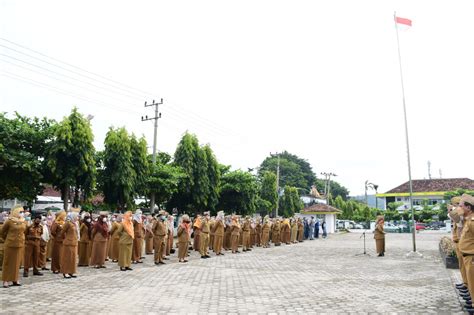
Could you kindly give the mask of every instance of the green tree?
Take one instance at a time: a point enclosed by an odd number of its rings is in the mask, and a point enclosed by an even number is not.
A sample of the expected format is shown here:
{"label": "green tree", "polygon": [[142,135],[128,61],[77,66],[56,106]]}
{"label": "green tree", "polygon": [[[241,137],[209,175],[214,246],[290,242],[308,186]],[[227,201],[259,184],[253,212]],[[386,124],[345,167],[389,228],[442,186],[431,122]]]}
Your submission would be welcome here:
{"label": "green tree", "polygon": [[47,144],[53,139],[55,123],[53,120],[35,118],[31,119],[20,115],[16,112],[14,118],[10,119],[4,113],[0,113],[0,199],[12,199],[16,198],[27,201],[30,205],[35,200],[38,195],[42,193],[43,187],[42,183],[48,182],[46,163],[46,150]]}
{"label": "green tree", "polygon": [[177,193],[175,193],[169,203],[169,205],[191,214],[205,210],[210,210],[215,208],[217,200],[221,170],[221,168],[217,162],[210,147],[201,148],[198,140],[196,136],[188,133],[185,133],[178,145],[174,155],[174,165],[178,166],[182,168],[187,177],[187,182],[181,182]]}
{"label": "green tree", "polygon": [[150,193],[155,193],[155,200],[156,204],[160,207],[168,201],[174,193],[178,192],[178,189],[181,182],[186,180],[187,177],[183,170],[179,167],[168,164],[156,163],[155,165],[151,165],[151,171],[149,176],[147,177],[146,184]]}
{"label": "green tree", "polygon": [[267,171],[262,173],[260,180],[261,181],[260,188],[260,197],[263,202],[259,202],[259,209],[264,215],[269,214],[272,210],[276,208],[277,201],[278,199],[278,195],[276,190],[277,186],[276,179],[276,175],[271,172]]}
{"label": "green tree", "polygon": [[105,140],[105,149],[103,154],[104,158],[104,168],[102,178],[102,187],[104,195],[104,202],[113,208],[118,207],[122,210],[134,204],[134,193],[135,177],[136,173],[133,169],[133,165],[131,153],[131,140],[125,128],[121,128],[115,129],[111,127],[107,133]]}
{"label": "green tree", "polygon": [[72,188],[74,192],[74,199],[73,204],[77,206],[81,193],[83,201],[89,197],[95,184],[96,169],[95,152],[93,144],[93,134],[91,129],[90,122],[79,113],[74,107],[71,114],[60,122],[55,129],[54,139],[48,146],[49,150],[47,164],[50,169],[54,185],[61,190],[62,199],[64,203],[64,209],[68,208],[69,193]]}
{"label": "green tree", "polygon": [[[310,164],[306,161],[285,151],[280,154],[280,187],[290,186],[295,187],[304,188],[309,190],[316,180],[316,177],[311,168]],[[276,174],[278,162],[278,155],[275,154],[268,157],[262,162],[259,168],[259,176],[261,177],[263,173],[268,171]]]}
{"label": "green tree", "polygon": [[222,176],[219,202],[218,207],[228,213],[233,212],[241,215],[245,215],[254,213],[256,209],[256,204],[258,201],[258,187],[256,178],[251,173],[238,170],[226,173]]}
{"label": "green tree", "polygon": [[207,174],[209,181],[209,188],[207,204],[209,210],[216,213],[216,207],[219,201],[219,194],[221,175],[219,165],[215,156],[212,150],[208,144],[202,148],[207,162]]}

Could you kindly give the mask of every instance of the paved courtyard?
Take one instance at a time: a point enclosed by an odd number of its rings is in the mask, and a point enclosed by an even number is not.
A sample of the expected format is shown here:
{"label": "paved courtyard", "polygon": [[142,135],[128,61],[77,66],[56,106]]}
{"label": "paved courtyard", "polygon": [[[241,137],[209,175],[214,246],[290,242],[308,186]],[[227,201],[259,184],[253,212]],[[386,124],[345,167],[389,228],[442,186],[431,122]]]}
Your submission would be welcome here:
{"label": "paved courtyard", "polygon": [[447,313],[462,314],[462,308],[453,283],[459,279],[458,271],[446,270],[438,254],[438,240],[445,234],[423,232],[417,235],[418,250],[423,253],[423,259],[406,259],[405,255],[411,248],[411,234],[387,234],[386,257],[380,258],[375,256],[372,234],[368,235],[367,244],[369,256],[356,256],[364,251],[360,234],[354,233],[330,235],[329,239],[309,241],[295,245],[275,247],[268,249],[256,248],[251,252],[232,255],[228,251],[224,256],[201,259],[194,251],[186,264],[177,263],[176,253],[166,265],[156,266],[152,264],[152,256],[147,256],[143,264],[132,265],[133,271],[121,272],[115,264],[107,263],[107,269],[80,268],[78,279],[65,279],[48,271],[43,277],[22,278],[23,286],[0,290],[0,312],[29,314],[46,312],[60,314],[93,313],[255,313]]}

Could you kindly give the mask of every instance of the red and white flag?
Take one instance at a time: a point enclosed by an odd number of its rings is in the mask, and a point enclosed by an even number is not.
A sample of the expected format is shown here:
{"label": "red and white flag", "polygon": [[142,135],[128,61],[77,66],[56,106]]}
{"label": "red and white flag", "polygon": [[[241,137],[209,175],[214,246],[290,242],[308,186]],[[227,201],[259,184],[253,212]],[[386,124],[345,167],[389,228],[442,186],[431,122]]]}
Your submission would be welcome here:
{"label": "red and white flag", "polygon": [[397,28],[401,30],[405,29],[409,29],[412,25],[412,21],[409,19],[403,18],[396,16],[395,17],[395,21]]}

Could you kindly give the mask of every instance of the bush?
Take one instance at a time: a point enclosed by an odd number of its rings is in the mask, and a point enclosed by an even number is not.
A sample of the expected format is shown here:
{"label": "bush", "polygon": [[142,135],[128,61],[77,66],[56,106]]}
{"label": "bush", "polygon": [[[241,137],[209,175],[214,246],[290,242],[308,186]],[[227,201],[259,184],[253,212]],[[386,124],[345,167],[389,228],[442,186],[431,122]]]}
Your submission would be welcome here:
{"label": "bush", "polygon": [[447,236],[445,236],[441,238],[440,243],[440,248],[444,253],[447,256],[456,257],[456,253],[454,244],[451,238]]}

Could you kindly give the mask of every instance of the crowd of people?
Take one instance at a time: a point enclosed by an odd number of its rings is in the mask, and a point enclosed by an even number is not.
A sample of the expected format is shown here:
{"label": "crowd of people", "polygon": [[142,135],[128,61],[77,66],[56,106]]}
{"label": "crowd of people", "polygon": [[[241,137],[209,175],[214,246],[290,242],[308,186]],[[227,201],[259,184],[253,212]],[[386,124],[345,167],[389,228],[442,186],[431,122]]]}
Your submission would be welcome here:
{"label": "crowd of people", "polygon": [[[321,225],[313,216],[309,219],[296,217],[286,218],[252,217],[248,216],[226,215],[221,210],[217,215],[211,217],[208,211],[192,219],[186,214],[181,216],[175,233],[175,217],[161,209],[157,215],[144,215],[141,210],[128,211],[123,214],[111,214],[104,212],[93,214],[73,207],[70,211],[49,212],[46,216],[38,215],[32,216],[20,206],[14,206],[9,213],[0,213],[0,265],[2,269],[3,287],[21,286],[19,279],[21,269],[23,269],[23,277],[28,277],[32,268],[32,276],[42,276],[44,271],[50,270],[55,274],[61,274],[66,279],[77,278],[77,267],[106,268],[105,262],[110,261],[117,264],[121,271],[130,271],[133,264],[141,264],[146,255],[153,255],[154,264],[159,265],[164,264],[177,251],[178,262],[184,263],[188,262],[189,250],[199,251],[202,260],[210,257],[210,250],[217,256],[224,255],[225,250],[235,254],[251,251],[253,247],[267,248],[271,245],[292,244],[318,238],[321,227],[323,238],[327,235],[324,221]],[[50,261],[50,269],[46,266]]]}

